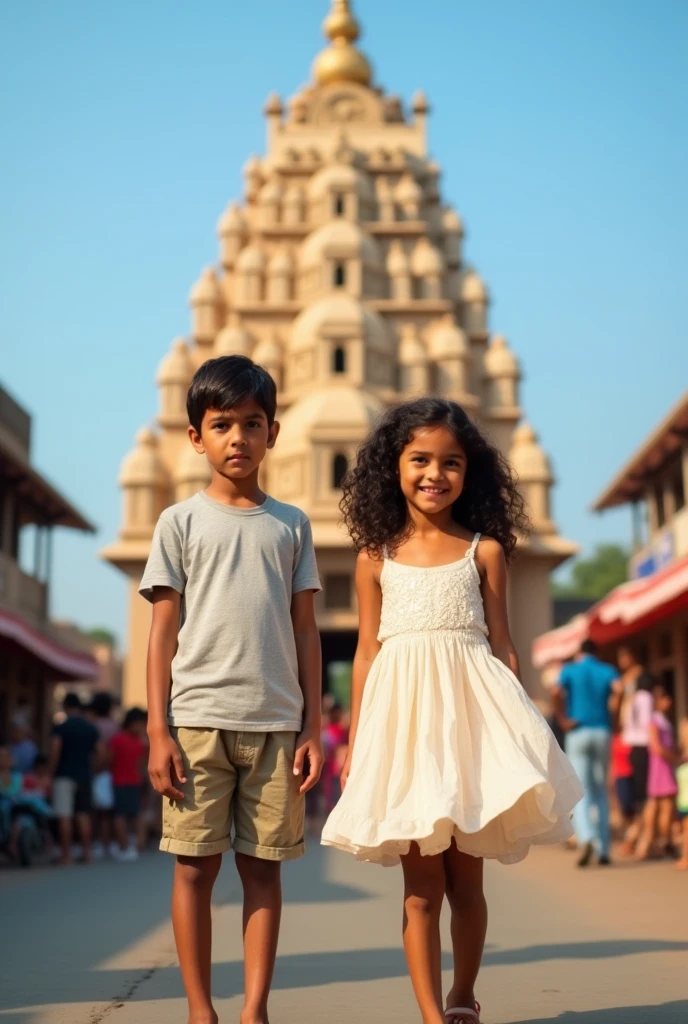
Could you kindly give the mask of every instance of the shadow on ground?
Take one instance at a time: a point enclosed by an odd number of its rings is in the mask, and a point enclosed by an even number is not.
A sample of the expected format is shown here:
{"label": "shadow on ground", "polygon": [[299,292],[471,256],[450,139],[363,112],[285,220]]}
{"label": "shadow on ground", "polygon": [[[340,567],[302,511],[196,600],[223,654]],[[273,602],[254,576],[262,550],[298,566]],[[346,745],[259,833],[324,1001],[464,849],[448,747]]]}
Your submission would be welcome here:
{"label": "shadow on ground", "polygon": [[683,1000],[663,1004],[616,1008],[564,1013],[554,1018],[542,1018],[517,1022],[517,1024],[684,1024],[688,1018],[688,1000]]}
{"label": "shadow on ground", "polygon": [[[405,977],[408,972],[401,947],[300,954],[279,953],[273,986],[274,990],[303,989],[338,983],[353,983]],[[184,994],[179,971],[172,953],[168,961],[142,978],[141,972],[89,969],[65,971],[60,979],[59,992],[32,993],[29,998],[34,1005],[47,1002],[82,1003],[123,999],[127,989],[126,1001],[137,1002],[183,998]],[[529,963],[562,958],[586,959],[659,952],[688,950],[688,945],[681,942],[640,941],[618,941],[526,947],[518,950],[487,950],[483,966]],[[213,991],[218,999],[229,999],[243,992],[243,965],[240,960],[213,964]],[[619,1010],[620,1017],[571,1014],[556,1018],[557,1024],[634,1024],[636,1019],[626,1015],[631,1010]],[[661,1024],[678,1021],[679,1017],[639,1017],[638,1024]],[[23,1006],[28,1000],[25,992],[20,1002],[7,997],[9,992],[2,997],[2,1007]],[[443,968],[449,970],[452,966],[451,954],[443,954]],[[0,1024],[6,1024],[7,1018],[0,1015]],[[679,1020],[684,1024],[688,1016],[682,1015]],[[538,1024],[555,1024],[548,1020]],[[23,1024],[20,1017],[15,1024]]]}
{"label": "shadow on ground", "polygon": [[624,940],[620,939],[590,942],[556,943],[531,946],[509,950],[487,950],[482,961],[483,967],[490,966],[515,965],[561,959],[601,959],[659,952],[688,951],[688,942],[655,940]]}
{"label": "shadow on ground", "polygon": [[[26,1024],[32,1017],[21,1017],[19,1010],[28,1005],[115,1001],[139,983],[146,972],[139,969],[108,970],[97,966],[121,953],[159,927],[168,924],[174,858],[163,854],[148,854],[132,866],[105,861],[88,867],[80,866],[4,872],[0,876],[0,916],[12,925],[0,930],[0,1011],[17,1010],[14,1015],[0,1014],[0,1024]],[[312,847],[308,857],[285,866],[285,904],[345,902],[355,904],[372,898],[370,891],[329,880],[330,860],[320,847]],[[214,891],[214,905],[221,906],[241,903],[241,888],[232,857],[227,856]],[[164,965],[175,962],[171,931],[168,944],[162,947],[159,961]],[[181,995],[176,969],[169,969],[176,995]],[[42,973],[35,965],[50,964],[50,970]],[[134,998],[144,998],[148,985],[144,980],[142,993]]]}

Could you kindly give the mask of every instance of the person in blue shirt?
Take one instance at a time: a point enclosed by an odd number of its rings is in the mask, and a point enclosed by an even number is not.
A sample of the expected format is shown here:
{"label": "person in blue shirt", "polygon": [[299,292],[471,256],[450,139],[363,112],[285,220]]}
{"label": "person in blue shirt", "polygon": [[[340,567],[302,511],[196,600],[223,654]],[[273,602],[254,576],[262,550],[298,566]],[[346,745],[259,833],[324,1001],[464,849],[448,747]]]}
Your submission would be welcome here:
{"label": "person in blue shirt", "polygon": [[[573,823],[580,848],[579,867],[587,866],[596,852],[601,866],[610,864],[611,835],[607,786],[612,726],[610,702],[618,676],[616,668],[597,659],[595,642],[586,639],[578,657],[562,669],[554,696],[555,709],[561,726],[566,734],[565,745],[566,751],[584,789],[584,798],[573,810]],[[597,810],[594,819],[592,813],[593,806]]]}

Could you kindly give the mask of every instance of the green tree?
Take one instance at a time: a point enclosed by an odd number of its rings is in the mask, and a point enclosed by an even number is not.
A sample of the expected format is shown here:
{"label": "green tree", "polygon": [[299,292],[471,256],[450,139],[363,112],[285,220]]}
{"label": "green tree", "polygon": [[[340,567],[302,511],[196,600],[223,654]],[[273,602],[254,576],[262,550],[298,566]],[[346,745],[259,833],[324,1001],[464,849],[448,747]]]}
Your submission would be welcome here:
{"label": "green tree", "polygon": [[111,631],[103,627],[96,627],[87,631],[87,636],[96,643],[101,643],[112,647],[116,647],[116,637]]}
{"label": "green tree", "polygon": [[553,593],[555,597],[586,598],[597,600],[603,597],[611,590],[628,579],[628,551],[620,545],[612,544],[601,544],[596,547],[591,557],[576,559],[571,568],[569,580],[553,583]]}

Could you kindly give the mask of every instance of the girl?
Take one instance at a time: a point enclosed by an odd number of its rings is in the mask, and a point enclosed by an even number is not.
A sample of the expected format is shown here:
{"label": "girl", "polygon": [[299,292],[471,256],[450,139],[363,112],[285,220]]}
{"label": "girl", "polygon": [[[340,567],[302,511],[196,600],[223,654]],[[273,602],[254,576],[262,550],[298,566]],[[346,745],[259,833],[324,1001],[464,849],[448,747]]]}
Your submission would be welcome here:
{"label": "girl", "polygon": [[675,773],[675,769],[680,760],[676,747],[673,728],[670,719],[673,704],[671,695],[662,685],[656,685],[653,690],[654,709],[649,729],[649,762],[647,782],[647,799],[643,820],[643,829],[636,852],[637,859],[648,859],[658,831],[663,853],[672,853],[671,831],[674,817],[675,799],[678,789]]}
{"label": "girl", "polygon": [[[482,857],[510,863],[523,859],[532,843],[559,842],[571,836],[569,813],[582,794],[577,778],[545,722],[518,684],[518,661],[509,633],[506,609],[506,564],[526,523],[522,501],[505,462],[456,403],[427,398],[392,409],[361,448],[356,466],[344,485],[343,514],[358,553],[356,580],[360,614],[359,637],[352,679],[351,751],[342,771],[343,796],[326,823],[322,842],[385,865],[402,862],[404,878],[404,945],[413,986],[425,1024],[480,1024],[474,991],[485,939],[487,915],[482,885]],[[445,894],[451,906],[454,978],[443,1013],[439,919]]]}
{"label": "girl", "polygon": [[643,810],[647,799],[650,729],[653,710],[652,689],[655,681],[644,669],[632,650],[624,644],[617,652],[617,663],[621,674],[620,685],[612,701],[612,712],[620,724],[622,742],[629,750],[629,757],[632,773],[634,816],[627,823],[625,840],[620,853],[630,856],[635,852],[643,826]]}

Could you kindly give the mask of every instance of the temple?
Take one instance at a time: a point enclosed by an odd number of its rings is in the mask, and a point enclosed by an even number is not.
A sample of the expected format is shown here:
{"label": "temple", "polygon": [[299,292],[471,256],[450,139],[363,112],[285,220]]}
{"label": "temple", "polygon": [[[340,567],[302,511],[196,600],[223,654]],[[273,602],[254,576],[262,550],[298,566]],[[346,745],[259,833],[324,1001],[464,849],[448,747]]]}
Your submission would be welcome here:
{"label": "temple", "polygon": [[[458,400],[484,427],[515,466],[535,526],[511,571],[509,599],[514,638],[524,660],[534,638],[551,627],[549,572],[576,550],[559,536],[550,509],[553,471],[533,429],[524,421],[519,395],[520,363],[503,335],[490,333],[488,288],[464,255],[462,218],[441,196],[439,165],[427,154],[428,100],[418,91],[409,106],[376,85],[372,65],[355,44],[360,30],[347,0],[335,0],[323,28],[329,44],[314,60],[311,83],[285,103],[271,94],[263,108],[268,130],[265,156],[252,156],[244,167],[244,197],[228,205],[218,221],[219,260],[203,271],[190,293],[191,337],[174,340],[158,371],[159,407],[155,427],[143,426],[119,473],[125,501],[119,537],[102,554],[130,578],[125,703],[143,703],[149,608],[136,592],[160,510],[195,493],[209,482],[208,465],[187,442],[186,393],[193,371],[208,358],[231,353],[246,354],[268,369],[278,383],[281,436],[265,465],[263,485],[273,496],[301,507],[311,517],[323,587],[317,604],[326,671],[329,663],[352,660],[356,634],[353,551],[339,523],[340,483],[361,442],[386,406],[427,392]],[[526,660],[523,677],[532,695],[538,697],[539,679]]]}

